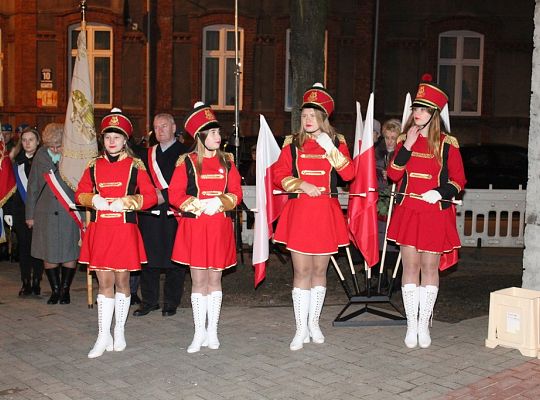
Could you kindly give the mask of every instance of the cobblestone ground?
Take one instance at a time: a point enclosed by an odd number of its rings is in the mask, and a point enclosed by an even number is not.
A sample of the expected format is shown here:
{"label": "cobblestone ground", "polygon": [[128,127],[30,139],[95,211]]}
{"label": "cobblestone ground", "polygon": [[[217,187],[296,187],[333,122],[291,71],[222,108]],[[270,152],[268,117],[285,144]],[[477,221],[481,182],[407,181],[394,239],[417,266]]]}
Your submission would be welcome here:
{"label": "cobblestone ground", "polygon": [[[225,296],[219,328],[221,348],[192,354],[185,352],[193,333],[191,308],[180,308],[176,316],[164,318],[159,311],[140,318],[129,316],[126,327],[127,349],[122,352],[109,352],[94,360],[86,357],[97,335],[97,310],[86,308],[85,273],[78,273],[72,288],[72,305],[46,305],[49,292],[44,281],[42,297],[18,298],[19,285],[17,265],[0,262],[0,399],[303,399],[307,397],[321,399],[467,399],[540,398],[539,382],[527,378],[539,375],[539,364],[515,350],[502,348],[489,349],[484,346],[488,320],[487,315],[452,323],[434,320],[432,330],[433,345],[428,349],[407,349],[402,343],[405,327],[332,327],[332,321],[343,306],[333,305],[324,307],[321,323],[327,342],[321,345],[307,344],[302,351],[291,352],[288,347],[294,333],[292,306],[239,306]],[[337,294],[330,304],[341,301]]]}

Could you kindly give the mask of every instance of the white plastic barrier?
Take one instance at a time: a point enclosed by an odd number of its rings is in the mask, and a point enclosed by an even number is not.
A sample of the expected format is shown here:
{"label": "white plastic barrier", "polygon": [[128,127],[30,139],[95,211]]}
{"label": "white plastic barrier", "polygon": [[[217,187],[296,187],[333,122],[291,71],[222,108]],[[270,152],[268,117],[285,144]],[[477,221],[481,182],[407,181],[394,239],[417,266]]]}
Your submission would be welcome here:
{"label": "white plastic barrier", "polygon": [[526,190],[522,190],[521,187],[517,190],[487,189],[466,189],[463,199],[463,205],[457,208],[457,224],[462,246],[467,247],[473,247],[477,246],[488,247],[524,247],[525,206],[526,202]]}
{"label": "white plastic barrier", "polygon": [[[463,247],[475,247],[479,245],[486,247],[524,247],[524,228],[526,191],[520,188],[518,190],[480,189],[467,189],[463,197],[463,205],[457,207],[457,227]],[[255,193],[255,186],[243,186],[244,202],[248,209],[256,208]],[[242,213],[242,239],[244,244],[253,245],[253,229],[247,230],[246,213]],[[348,196],[340,196],[339,200],[343,209],[347,208]]]}

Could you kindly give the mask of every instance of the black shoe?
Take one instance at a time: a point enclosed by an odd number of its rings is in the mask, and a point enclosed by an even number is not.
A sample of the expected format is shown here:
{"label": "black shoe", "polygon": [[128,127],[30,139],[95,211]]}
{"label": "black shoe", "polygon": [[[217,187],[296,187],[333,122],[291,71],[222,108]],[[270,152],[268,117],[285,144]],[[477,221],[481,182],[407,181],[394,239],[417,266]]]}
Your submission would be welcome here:
{"label": "black shoe", "polygon": [[177,310],[177,308],[166,304],[163,307],[162,311],[162,315],[165,316],[172,316],[176,314]]}
{"label": "black shoe", "polygon": [[20,296],[27,296],[31,294],[32,293],[31,282],[30,284],[30,279],[25,279],[24,281],[23,279],[23,284],[18,294]]}
{"label": "black shoe", "polygon": [[60,299],[60,304],[70,304],[70,297],[69,288],[63,288],[61,292]]}
{"label": "black shoe", "polygon": [[142,316],[146,315],[152,311],[157,310],[160,308],[158,304],[153,305],[149,305],[145,303],[142,303],[139,309],[135,310],[133,314],[135,316]]}
{"label": "black shoe", "polygon": [[130,304],[132,305],[136,305],[141,304],[141,300],[136,293],[132,293],[131,296]]}

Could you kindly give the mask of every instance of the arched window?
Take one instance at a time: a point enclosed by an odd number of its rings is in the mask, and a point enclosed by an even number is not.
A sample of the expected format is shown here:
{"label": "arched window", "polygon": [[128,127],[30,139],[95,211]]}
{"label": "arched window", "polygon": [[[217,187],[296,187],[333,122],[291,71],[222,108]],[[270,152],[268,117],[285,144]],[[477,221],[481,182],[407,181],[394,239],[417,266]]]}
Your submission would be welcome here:
{"label": "arched window", "polygon": [[[234,26],[230,25],[214,25],[203,28],[202,81],[202,99],[205,103],[213,106],[218,109],[234,109],[235,99],[235,72],[236,68],[235,57],[235,39]],[[243,29],[238,29],[238,36],[239,58],[240,65],[243,65]],[[242,108],[243,79],[240,73],[239,86],[239,107]]]}
{"label": "arched window", "polygon": [[[88,58],[91,83],[93,88],[94,104],[94,108],[112,108],[113,89],[113,32],[110,26],[99,24],[87,24],[87,54]],[[68,59],[70,75],[70,83],[77,53],[77,38],[80,31],[80,24],[69,27],[69,52]]]}
{"label": "arched window", "polygon": [[438,84],[446,91],[449,97],[449,110],[452,115],[461,115],[468,116],[481,115],[482,85],[484,46],[484,36],[476,32],[462,30],[444,32],[439,35]]}

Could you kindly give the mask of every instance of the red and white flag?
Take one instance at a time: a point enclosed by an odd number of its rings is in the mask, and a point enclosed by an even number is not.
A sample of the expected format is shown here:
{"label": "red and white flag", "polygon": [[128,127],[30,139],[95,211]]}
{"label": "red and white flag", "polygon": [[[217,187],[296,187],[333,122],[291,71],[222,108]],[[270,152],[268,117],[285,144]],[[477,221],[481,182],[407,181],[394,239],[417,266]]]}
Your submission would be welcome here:
{"label": "red and white flag", "polygon": [[355,177],[350,186],[350,193],[366,193],[367,197],[349,196],[348,211],[349,237],[362,254],[368,266],[372,267],[379,262],[378,224],[377,219],[377,203],[378,199],[375,157],[373,138],[373,110],[374,96],[372,92],[369,99],[365,123],[362,130],[360,105],[357,101],[357,119],[353,157],[353,161],[355,169]]}
{"label": "red and white flag", "polygon": [[273,183],[271,166],[277,161],[280,154],[280,149],[263,115],[260,115],[260,128],[257,142],[256,159],[256,207],[254,231],[253,252],[252,259],[254,270],[254,283],[256,288],[265,278],[266,274],[266,262],[269,257],[269,241],[273,234],[273,222],[277,219],[287,200],[287,196],[277,196],[273,195]]}

